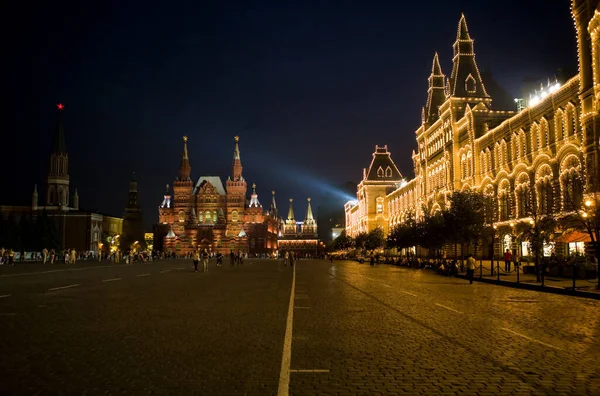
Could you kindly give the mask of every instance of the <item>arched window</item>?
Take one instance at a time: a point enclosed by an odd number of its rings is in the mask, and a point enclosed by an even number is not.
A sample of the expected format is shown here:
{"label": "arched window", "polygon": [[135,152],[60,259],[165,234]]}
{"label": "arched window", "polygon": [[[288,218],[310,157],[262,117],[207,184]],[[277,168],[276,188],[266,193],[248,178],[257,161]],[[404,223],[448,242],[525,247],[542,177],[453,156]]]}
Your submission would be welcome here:
{"label": "arched window", "polygon": [[217,222],[217,211],[214,211],[213,214],[213,222],[217,223],[215,222]]}
{"label": "arched window", "polygon": [[392,169],[388,166],[385,171],[385,176],[387,177],[391,177],[392,175]]}
{"label": "arched window", "polygon": [[200,211],[198,213],[198,223],[202,223],[203,221],[203,213],[204,212]]}
{"label": "arched window", "polygon": [[470,74],[469,74],[465,81],[465,90],[470,93],[475,93],[476,91],[476,82],[472,75]]}
{"label": "arched window", "polygon": [[380,166],[377,171],[377,176],[379,177],[383,177],[384,175],[384,171],[382,167]]}
{"label": "arched window", "polygon": [[179,211],[178,216],[179,223],[180,222],[185,222],[185,213],[182,209],[182,211]]}
{"label": "arched window", "polygon": [[205,220],[207,223],[212,221],[212,214],[210,210],[206,210],[205,213]]}
{"label": "arched window", "polygon": [[233,222],[237,222],[238,220],[238,214],[237,210],[233,210],[235,211],[232,211],[232,220]]}
{"label": "arched window", "polygon": [[553,210],[553,191],[552,180],[549,178],[545,178],[538,183],[538,202],[539,208],[538,212],[542,215],[548,215],[552,214]]}

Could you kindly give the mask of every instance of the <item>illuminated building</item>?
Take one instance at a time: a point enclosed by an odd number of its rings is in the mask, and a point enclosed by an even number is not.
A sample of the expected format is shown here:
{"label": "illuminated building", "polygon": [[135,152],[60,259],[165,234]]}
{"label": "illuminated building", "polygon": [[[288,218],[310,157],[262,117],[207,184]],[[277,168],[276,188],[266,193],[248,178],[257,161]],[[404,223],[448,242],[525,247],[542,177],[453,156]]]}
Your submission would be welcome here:
{"label": "illuminated building", "polygon": [[[187,137],[184,137],[184,148],[178,178],[174,181],[172,195],[168,185],[158,210],[160,226],[155,228],[155,235],[162,235],[162,250],[185,254],[199,248],[226,254],[233,250],[253,254],[274,254],[277,249],[277,235],[278,227],[274,191],[270,209],[265,211],[259,201],[254,184],[250,202],[246,201],[247,183],[242,174],[242,166],[239,148],[239,139],[236,135],[231,174],[224,185],[219,176],[201,176],[196,183],[192,182],[190,161],[188,156]],[[155,248],[159,248],[159,244],[155,244]]]}
{"label": "illuminated building", "polygon": [[[495,110],[476,63],[473,41],[468,30],[465,17],[461,15],[453,48],[453,68],[449,78],[443,74],[436,52],[428,82],[427,102],[422,111],[422,122],[415,132],[417,150],[412,153],[414,177],[395,185],[398,180],[387,180],[384,173],[373,178],[370,169],[357,189],[357,200],[345,204],[347,234],[353,236],[380,226],[386,230],[403,221],[410,211],[418,217],[426,210],[432,213],[448,207],[450,193],[470,189],[483,192],[486,198],[487,221],[499,227],[508,226],[516,220],[529,220],[534,211],[541,215],[562,215],[579,207],[585,194],[599,189],[599,170],[600,118],[597,113],[600,106],[600,12],[597,8],[598,1],[574,0],[572,8],[577,34],[579,61],[579,73],[562,84],[552,82],[533,94],[521,111]],[[500,236],[503,246],[512,248],[510,230]],[[372,187],[378,181],[379,189]]]}
{"label": "illuminated building", "polygon": [[293,209],[293,199],[289,199],[290,204],[287,219],[280,219],[280,231],[278,241],[280,252],[293,251],[299,257],[314,256],[318,254],[322,245],[319,239],[317,229],[317,224],[314,218],[311,205],[311,199],[307,197],[307,209],[304,221],[297,221]]}

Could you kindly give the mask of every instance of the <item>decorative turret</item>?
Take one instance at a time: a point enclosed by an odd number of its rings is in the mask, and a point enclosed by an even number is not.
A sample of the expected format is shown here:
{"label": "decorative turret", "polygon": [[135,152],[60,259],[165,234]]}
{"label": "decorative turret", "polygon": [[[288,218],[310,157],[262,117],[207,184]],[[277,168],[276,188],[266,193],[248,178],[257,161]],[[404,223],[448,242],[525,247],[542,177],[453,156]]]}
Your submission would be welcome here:
{"label": "decorative turret", "polygon": [[311,204],[311,198],[307,198],[308,203],[307,208],[306,214],[302,228],[302,233],[304,237],[314,237],[317,232],[317,227],[316,222],[313,215]]}
{"label": "decorative turret", "polygon": [[293,200],[291,197],[289,200],[290,204],[288,212],[288,215],[287,220],[290,221],[294,221],[295,223],[295,220],[293,208]]}
{"label": "decorative turret", "polygon": [[161,202],[160,208],[167,208],[167,209],[171,207],[171,195],[170,191],[169,184],[167,184],[165,190],[162,203]]}
{"label": "decorative turret", "polygon": [[37,210],[38,204],[38,196],[37,185],[38,184],[34,185],[34,190],[32,196],[32,210],[35,211]]}
{"label": "decorative turret", "polygon": [[314,219],[311,206],[311,198],[307,198],[308,203],[306,215],[305,219],[305,223],[314,222]]}
{"label": "decorative turret", "polygon": [[68,206],[69,200],[69,184],[68,161],[68,154],[66,150],[62,116],[64,107],[60,102],[57,106],[58,112],[58,120],[55,138],[52,152],[50,156],[50,161],[47,182],[47,191],[46,204],[50,206]]}
{"label": "decorative turret", "polygon": [[73,200],[73,208],[76,210],[80,209],[79,208],[79,198],[77,189],[76,188],[74,193]]}
{"label": "decorative turret", "polygon": [[251,195],[251,198],[249,206],[251,208],[258,208],[262,207],[262,206],[258,200],[258,196],[256,192],[256,185],[255,183],[252,185],[253,191]]}
{"label": "decorative turret", "polygon": [[473,41],[470,36],[467,27],[465,16],[461,14],[457,32],[457,38],[453,46],[454,53],[453,62],[453,68],[450,83],[450,93],[452,97],[467,98],[489,98],[484,86],[480,73],[476,64]]}
{"label": "decorative turret", "polygon": [[183,140],[184,142],[184,146],[182,158],[179,172],[179,176],[178,180],[183,181],[191,180],[190,177],[191,172],[191,168],[188,155],[187,143],[188,137],[184,135]]}
{"label": "decorative turret", "polygon": [[431,75],[428,80],[429,87],[428,88],[428,95],[425,113],[423,119],[428,123],[433,123],[438,117],[438,108],[442,105],[446,98],[445,91],[445,77],[441,69],[437,51],[434,56]]}

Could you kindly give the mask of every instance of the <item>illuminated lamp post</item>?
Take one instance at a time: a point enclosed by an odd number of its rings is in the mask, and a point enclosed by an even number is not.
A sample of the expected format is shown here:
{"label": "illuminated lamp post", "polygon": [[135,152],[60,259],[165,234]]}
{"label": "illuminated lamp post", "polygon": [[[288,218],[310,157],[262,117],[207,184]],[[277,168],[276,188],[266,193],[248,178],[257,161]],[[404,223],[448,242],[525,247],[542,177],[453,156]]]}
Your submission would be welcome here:
{"label": "illuminated lamp post", "polygon": [[491,276],[494,276],[494,269],[495,249],[495,241],[497,226],[496,224],[493,224],[492,229],[493,227],[492,234],[492,252],[490,262]]}

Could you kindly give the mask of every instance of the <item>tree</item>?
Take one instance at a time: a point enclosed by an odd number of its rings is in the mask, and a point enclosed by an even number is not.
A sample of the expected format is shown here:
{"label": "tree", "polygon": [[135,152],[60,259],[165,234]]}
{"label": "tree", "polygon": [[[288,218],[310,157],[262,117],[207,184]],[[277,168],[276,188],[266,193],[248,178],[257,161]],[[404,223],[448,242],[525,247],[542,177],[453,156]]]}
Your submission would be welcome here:
{"label": "tree", "polygon": [[383,230],[380,226],[368,232],[365,242],[365,248],[368,250],[375,250],[379,248],[383,247],[385,241],[384,236]]}
{"label": "tree", "polygon": [[358,234],[357,235],[354,239],[355,247],[360,250],[361,250],[365,249],[366,245],[367,237],[367,233],[363,232],[362,232]]}
{"label": "tree", "polygon": [[420,221],[416,223],[416,229],[418,244],[428,250],[430,256],[433,251],[435,256],[443,246],[447,239],[445,222],[443,212],[437,212],[431,215],[426,211],[424,216]]}
{"label": "tree", "polygon": [[535,269],[537,281],[540,281],[540,267],[539,265],[540,253],[543,253],[543,249],[544,245],[550,242],[556,229],[556,220],[551,216],[538,216],[537,211],[533,211],[531,220],[518,222],[515,226],[515,232],[520,239],[529,241],[529,245],[535,256]]}
{"label": "tree", "polygon": [[408,212],[404,221],[393,227],[388,236],[386,242],[388,247],[402,249],[418,245],[416,221],[413,212]]}
{"label": "tree", "polygon": [[346,232],[347,231],[343,230],[338,237],[331,242],[330,246],[333,251],[349,249],[353,247],[354,242],[352,237],[347,236]]}
{"label": "tree", "polygon": [[485,200],[482,193],[469,190],[465,191],[457,191],[453,192],[449,199],[451,203],[449,209],[443,212],[443,218],[447,234],[453,242],[460,245],[463,258],[464,254],[466,248],[473,244],[477,244],[481,239],[484,233],[485,214],[484,207]]}

